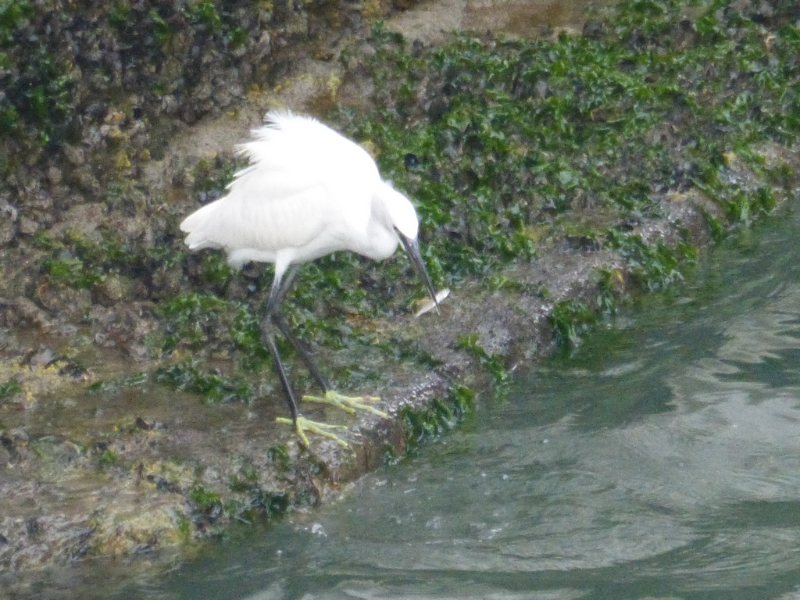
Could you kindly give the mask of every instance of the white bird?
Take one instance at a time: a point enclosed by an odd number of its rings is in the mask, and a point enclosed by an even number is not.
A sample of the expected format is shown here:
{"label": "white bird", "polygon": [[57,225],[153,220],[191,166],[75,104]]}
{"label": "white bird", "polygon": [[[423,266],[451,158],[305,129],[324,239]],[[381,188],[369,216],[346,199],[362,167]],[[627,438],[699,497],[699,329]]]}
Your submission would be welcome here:
{"label": "white bird", "polygon": [[313,422],[300,415],[274,340],[274,327],[278,328],[294,347],[324,392],[323,397],[303,396],[307,400],[331,403],[351,412],[358,408],[386,415],[363,402],[377,398],[349,398],[332,391],[308,354],[298,342],[280,313],[280,308],[292,284],[299,265],[339,250],[349,250],[376,260],[389,259],[401,243],[437,305],[436,293],[424,266],[417,241],[418,219],[412,203],[381,177],[374,161],[363,148],[311,117],[295,115],[286,110],[266,114],[266,124],[252,132],[255,139],[238,147],[238,151],[249,157],[250,165],[236,173],[226,196],[197,210],[181,222],[180,229],[188,234],[185,241],[191,250],[219,247],[227,252],[229,265],[237,269],[249,261],[274,263],[274,278],[261,326],[263,341],[273,356],[276,369],[289,405],[292,420],[278,419],[293,424],[303,443],[309,446],[305,431],[311,431],[348,445],[329,430],[337,426]]}

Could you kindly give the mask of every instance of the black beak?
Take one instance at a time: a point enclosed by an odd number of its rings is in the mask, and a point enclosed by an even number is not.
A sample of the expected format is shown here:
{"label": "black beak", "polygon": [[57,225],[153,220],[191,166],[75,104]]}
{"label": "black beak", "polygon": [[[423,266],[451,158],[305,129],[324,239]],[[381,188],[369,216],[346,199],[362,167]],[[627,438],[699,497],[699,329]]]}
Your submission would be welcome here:
{"label": "black beak", "polygon": [[401,243],[414,268],[423,281],[435,305],[438,313],[438,303],[435,290],[425,267],[420,251],[418,241],[409,239],[401,233],[397,231]]}

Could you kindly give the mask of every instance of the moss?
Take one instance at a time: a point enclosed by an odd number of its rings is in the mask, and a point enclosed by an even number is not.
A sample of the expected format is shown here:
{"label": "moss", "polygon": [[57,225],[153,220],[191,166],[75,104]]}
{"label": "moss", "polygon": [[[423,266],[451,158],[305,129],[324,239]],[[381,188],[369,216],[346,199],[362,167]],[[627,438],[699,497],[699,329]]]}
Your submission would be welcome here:
{"label": "moss", "polygon": [[530,295],[544,299],[549,296],[549,292],[546,287],[541,284],[532,284],[524,282],[511,278],[504,274],[490,276],[486,281],[486,285],[491,289],[496,290],[511,291]]}
{"label": "moss", "polygon": [[168,367],[163,367],[156,370],[155,375],[155,381],[170,385],[178,389],[199,394],[208,402],[224,402],[237,400],[249,402],[257,396],[257,390],[254,384],[237,376],[227,377],[219,373],[208,373],[193,360]]}
{"label": "moss", "polygon": [[[159,292],[151,274],[175,268],[176,264],[184,262],[188,252],[183,247],[174,242],[153,247],[146,247],[108,228],[102,227],[94,237],[70,230],[58,236],[51,236],[44,232],[38,232],[32,239],[37,248],[46,252],[40,262],[41,270],[53,280],[80,289],[93,289],[110,279],[124,277],[132,281],[142,282],[140,287],[158,297]],[[202,275],[217,285],[224,285],[226,281],[226,267],[221,266],[210,256],[203,264],[208,265]]]}
{"label": "moss", "polygon": [[247,304],[237,301],[229,301],[212,294],[198,294],[191,293],[180,295],[169,301],[162,304],[162,313],[166,321],[165,332],[160,342],[162,351],[170,351],[179,348],[192,350],[199,355],[205,349],[207,353],[225,354],[237,352],[241,363],[244,367],[250,369],[261,366],[270,358],[261,341],[260,320]]}
{"label": "moss", "polygon": [[[69,147],[80,146],[96,181],[67,174],[65,183],[85,194],[100,197],[106,184],[131,175],[150,151],[159,156],[163,153],[165,135],[175,131],[180,117],[191,123],[215,108],[227,108],[251,84],[262,84],[266,75],[265,69],[231,69],[243,61],[262,59],[269,50],[262,38],[265,3],[256,4],[240,0],[223,4],[202,0],[155,6],[122,0],[85,6],[56,1],[5,0],[0,6],[0,134],[12,134],[4,145],[4,161],[0,162],[1,182],[25,201],[26,179],[45,179],[50,166],[71,164]],[[206,91],[212,84],[226,88],[227,93],[209,98]],[[17,166],[26,164],[26,173],[22,182],[15,177]],[[269,26],[280,27],[282,18],[276,15]]]}
{"label": "moss", "polygon": [[283,473],[287,472],[289,468],[289,459],[288,448],[284,445],[270,447],[267,452],[267,456],[271,464],[276,465],[279,471]]}
{"label": "moss", "polygon": [[[536,246],[531,230],[554,213],[569,213],[576,202],[606,206],[622,215],[659,216],[654,194],[698,186],[726,208],[731,221],[749,222],[752,212],[768,211],[774,203],[764,191],[739,189],[725,177],[724,151],[771,138],[781,140],[787,131],[798,132],[792,111],[797,65],[791,53],[795,46],[796,28],[788,25],[770,52],[760,26],[729,9],[721,22],[711,6],[694,31],[686,31],[682,2],[623,2],[602,39],[562,35],[554,40],[520,41],[462,33],[442,48],[409,48],[401,37],[377,25],[371,39],[377,51],[369,65],[376,89],[376,105],[387,107],[368,119],[341,110],[338,117],[357,138],[400,150],[378,154],[384,173],[419,202],[435,277],[453,280],[490,271],[503,264],[535,257]],[[678,144],[661,132],[663,123],[673,123]]]}
{"label": "moss", "polygon": [[117,464],[120,458],[118,453],[113,450],[109,449],[104,449],[101,453],[98,459],[98,462],[101,468],[108,468],[113,466]]}
{"label": "moss", "polygon": [[11,0],[3,2],[0,6],[0,42],[6,43],[9,42],[16,27],[23,19],[27,19],[31,17],[33,13],[33,9],[29,0]]}
{"label": "moss", "polygon": [[250,510],[257,510],[269,518],[278,516],[286,513],[292,505],[291,497],[288,494],[280,492],[272,492],[260,490],[255,495],[251,497],[250,506]]}
{"label": "moss", "polygon": [[679,281],[683,280],[682,268],[686,265],[695,263],[696,251],[692,246],[681,242],[674,248],[660,242],[648,245],[639,234],[630,235],[622,234],[615,230],[610,230],[608,236],[608,246],[617,249],[625,260],[625,264],[635,283],[649,291],[663,290]]}
{"label": "moss", "polygon": [[177,528],[179,533],[184,537],[184,540],[189,540],[193,529],[191,520],[187,517],[181,514],[178,519],[178,524]]}
{"label": "moss", "polygon": [[[377,150],[383,173],[418,202],[425,259],[437,286],[480,285],[509,294],[536,295],[554,306],[549,320],[562,347],[571,348],[603,313],[611,312],[633,292],[665,290],[679,285],[696,258],[687,236],[665,236],[650,227],[682,214],[667,197],[701,199],[710,232],[719,238],[760,218],[797,185],[792,170],[758,155],[764,144],[794,144],[800,125],[797,81],[800,38],[791,0],[772,1],[775,16],[757,21],[752,9],[726,2],[700,2],[686,21],[687,4],[668,0],[623,1],[617,14],[592,36],[562,35],[525,42],[472,33],[455,36],[441,49],[408,44],[400,36],[376,26],[364,63],[375,90],[372,114],[339,110],[332,115],[338,126]],[[10,149],[0,167],[0,191],[21,215],[6,250],[33,251],[32,279],[17,278],[27,290],[44,289],[51,282],[90,290],[109,307],[128,293],[158,305],[148,317],[160,325],[147,344],[162,359],[160,371],[92,384],[91,390],[109,394],[151,381],[194,392],[210,401],[253,400],[269,359],[262,346],[259,317],[272,272],[233,275],[220,251],[189,255],[177,228],[192,191],[205,203],[220,196],[238,165],[232,156],[208,158],[180,171],[168,195],[151,194],[124,179],[137,173],[139,158],[165,159],[163,135],[218,108],[216,90],[230,91],[231,71],[245,90],[253,82],[248,52],[264,24],[250,9],[272,10],[271,3],[216,3],[199,0],[152,7],[121,0],[89,8],[10,0],[0,5],[0,128]],[[74,469],[82,460],[96,479],[96,467],[133,477],[162,500],[188,495],[196,509],[191,520],[177,512],[167,518],[135,508],[123,518],[138,521],[139,532],[107,521],[107,535],[128,538],[107,548],[114,553],[169,539],[171,526],[187,539],[221,516],[240,520],[276,514],[318,500],[317,483],[329,477],[316,466],[299,466],[282,445],[263,452],[225,464],[206,458],[145,468],[146,460],[118,468],[140,446],[146,453],[162,451],[180,431],[165,429],[146,416],[114,424],[113,445],[89,437],[79,446],[47,436],[14,447],[52,461],[60,452]],[[321,367],[339,379],[392,379],[362,358],[380,352],[385,363],[413,363],[412,368],[452,376],[414,337],[423,326],[391,331],[414,297],[426,295],[404,256],[379,265],[342,252],[305,268],[285,314],[304,342],[344,351]],[[515,278],[538,270],[526,266],[554,248],[602,253],[600,264],[615,265],[594,274],[595,289],[582,288],[578,299]],[[409,449],[446,431],[471,411],[474,392],[456,386],[425,410],[402,409]],[[33,370],[53,380],[69,367],[33,368],[21,362],[3,370],[0,400],[13,396],[22,412],[50,386],[32,379]],[[33,225],[44,227],[78,196],[106,207],[99,228],[81,232],[29,234]],[[508,379],[503,357],[486,350],[476,335],[465,335],[458,342],[500,384]],[[398,460],[401,443],[384,448],[386,462]],[[66,38],[83,45],[74,57],[64,50]],[[298,493],[266,488],[275,470],[281,486]],[[100,40],[104,51],[90,61],[87,57]],[[118,435],[135,439],[124,453]],[[336,96],[340,82],[331,79],[329,92]],[[441,343],[447,332],[438,331],[431,346]],[[52,35],[29,35],[47,26]],[[51,181],[41,174],[54,165]]]}
{"label": "moss", "polygon": [[458,347],[465,350],[470,354],[478,359],[480,363],[490,374],[493,378],[496,384],[501,384],[507,381],[510,375],[508,371],[505,367],[503,357],[496,354],[490,354],[479,344],[479,337],[476,333],[468,335],[460,336],[457,342]]}
{"label": "moss", "polygon": [[409,451],[413,451],[425,440],[435,439],[450,429],[474,409],[474,392],[465,386],[455,385],[445,399],[434,398],[428,407],[420,409],[415,409],[408,405],[401,406],[399,414],[405,424],[406,438],[406,447]]}
{"label": "moss", "polygon": [[76,288],[90,288],[104,277],[102,274],[92,272],[87,270],[83,261],[76,258],[64,258],[58,259],[48,258],[43,261],[42,266],[45,271],[56,281],[62,282]]}
{"label": "moss", "polygon": [[386,466],[397,464],[400,459],[402,455],[395,445],[390,443],[385,443],[383,449],[383,464]]}
{"label": "moss", "polygon": [[[383,173],[418,202],[425,258],[436,286],[455,285],[466,278],[482,278],[491,288],[547,296],[542,286],[517,283],[504,274],[504,266],[535,260],[539,245],[564,240],[585,250],[608,249],[623,257],[626,280],[650,291],[678,283],[694,259],[685,246],[647,241],[635,229],[638,223],[665,217],[660,197],[697,188],[722,208],[722,219],[707,212],[709,227],[720,236],[735,222],[744,226],[776,204],[775,186],[741,187],[735,184],[737,162],[778,182],[787,175],[766,173],[762,158],[749,149],[762,140],[786,140],[799,129],[792,111],[797,102],[796,26],[786,22],[766,44],[764,28],[736,11],[709,5],[693,26],[686,26],[683,3],[667,1],[621,3],[618,15],[594,38],[567,35],[528,41],[469,34],[456,35],[444,47],[410,47],[402,37],[378,25],[371,33],[374,55],[365,59],[379,109],[367,116],[340,109],[332,117],[355,138],[392,151],[378,153]],[[178,220],[159,223],[156,242],[148,250],[105,229],[99,242],[73,235],[49,241],[40,233],[35,241],[47,254],[41,264],[48,277],[69,285],[95,290],[111,277],[143,282],[150,298],[159,301],[165,330],[150,341],[154,352],[191,351],[200,362],[159,372],[160,380],[216,398],[250,397],[250,384],[237,371],[264,365],[269,359],[260,342],[259,309],[269,286],[269,270],[242,289],[219,251],[190,257],[174,234]],[[437,369],[436,361],[403,335],[394,332],[387,341],[363,324],[363,317],[387,317],[402,311],[424,291],[404,257],[378,266],[346,252],[307,265],[286,308],[286,318],[304,341],[336,349],[362,345],[380,348],[385,356]],[[229,41],[242,34],[227,8],[200,0],[176,8],[198,35]],[[219,196],[241,163],[227,154],[198,161],[187,180],[207,201]],[[159,45],[178,43],[179,20],[166,10],[144,14]],[[589,320],[574,306],[553,317],[558,338],[571,343]],[[108,17],[123,38],[134,33],[133,19],[144,18],[123,0],[108,6]],[[619,293],[619,274],[598,273],[598,310],[612,311]],[[479,347],[465,342],[463,347],[480,358],[498,381],[503,378],[502,359],[480,355]],[[212,373],[202,362],[213,355],[235,358],[229,374]],[[603,214],[604,224],[582,225],[575,217],[587,208]],[[108,202],[125,207],[126,185],[109,189]],[[375,377],[379,375],[341,365],[337,377]],[[158,281],[180,282],[165,290]]]}
{"label": "moss", "polygon": [[195,192],[214,192],[221,194],[225,188],[233,179],[235,173],[246,166],[246,159],[242,157],[237,158],[229,156],[217,155],[212,158],[202,159],[196,164],[192,170],[193,188]]}
{"label": "moss", "polygon": [[0,398],[14,395],[20,393],[23,389],[19,382],[15,378],[11,378],[4,383],[0,385]]}
{"label": "moss", "polygon": [[87,385],[87,390],[91,392],[103,394],[114,394],[125,388],[136,387],[140,387],[147,383],[150,379],[149,374],[145,372],[138,372],[112,380],[97,380]]}
{"label": "moss", "polygon": [[222,507],[222,502],[220,496],[216,493],[210,491],[200,484],[195,484],[189,493],[189,497],[196,507],[199,512],[209,516],[218,515]]}
{"label": "moss", "polygon": [[187,3],[183,9],[185,13],[193,23],[204,27],[208,33],[213,35],[221,29],[222,25],[222,20],[216,8],[214,3],[208,0],[195,0]]}
{"label": "moss", "polygon": [[620,300],[627,297],[624,276],[620,269],[600,269],[596,270],[598,293],[596,302],[598,314],[615,314]]}
{"label": "moss", "polygon": [[[624,1],[596,37],[562,35],[530,41],[464,33],[456,35],[442,47],[411,46],[378,23],[369,39],[376,52],[364,59],[375,90],[373,100],[378,109],[367,115],[338,108],[331,116],[350,135],[375,147],[383,174],[418,202],[425,259],[436,286],[455,285],[466,279],[482,279],[490,288],[548,297],[544,286],[517,282],[505,274],[504,267],[535,260],[540,244],[566,243],[585,251],[609,250],[621,259],[621,268],[596,273],[597,295],[555,303],[550,319],[558,343],[567,349],[579,343],[581,333],[628,297],[628,288],[658,292],[680,283],[695,260],[695,249],[683,239],[664,241],[642,237],[641,224],[665,218],[664,197],[696,190],[720,206],[720,213],[704,211],[711,234],[722,237],[734,225],[744,226],[773,208],[790,174],[767,168],[753,146],[769,140],[784,142],[799,131],[795,116],[798,37],[795,24],[783,23],[767,45],[764,27],[722,3],[701,3],[699,19],[687,23],[684,2]],[[96,253],[74,240],[49,250],[51,275],[80,286],[93,286],[111,273],[134,274],[163,260],[172,269],[182,269],[193,291],[169,297],[160,305],[166,328],[153,345],[159,352],[190,351],[195,359],[158,371],[157,380],[219,400],[253,398],[255,389],[248,372],[270,361],[261,342],[259,307],[267,294],[271,271],[251,279],[246,292],[240,292],[222,253],[210,251],[188,259],[176,239],[144,254],[107,238]],[[337,350],[359,346],[380,350],[387,359],[412,362],[434,370],[441,365],[401,331],[385,335],[364,325],[363,317],[389,317],[425,293],[404,257],[378,265],[349,253],[336,253],[305,267],[286,307],[286,318],[303,341]],[[208,200],[218,197],[241,164],[232,156],[222,155],[198,161],[187,181]],[[227,21],[223,10],[206,2],[190,2],[180,10],[209,36],[221,35]],[[487,354],[475,336],[463,336],[458,345],[476,357],[498,383],[508,377],[501,357]],[[370,379],[382,376],[360,366],[340,365],[332,372],[337,380]],[[771,184],[752,187],[736,184],[743,169],[767,179]],[[225,374],[205,365],[211,356],[234,358]],[[292,349],[282,342],[281,349],[291,359]]]}
{"label": "moss", "polygon": [[560,347],[567,349],[576,348],[580,343],[579,333],[595,323],[598,317],[597,312],[585,302],[573,299],[568,299],[556,303],[548,316],[548,320],[553,328],[556,341]]}

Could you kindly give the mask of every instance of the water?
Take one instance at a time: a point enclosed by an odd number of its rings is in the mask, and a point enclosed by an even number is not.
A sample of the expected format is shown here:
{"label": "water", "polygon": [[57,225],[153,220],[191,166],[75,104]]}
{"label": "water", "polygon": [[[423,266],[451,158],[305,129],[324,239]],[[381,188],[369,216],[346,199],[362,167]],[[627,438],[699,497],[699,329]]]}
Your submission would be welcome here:
{"label": "water", "polygon": [[108,563],[86,567],[86,581],[105,582],[73,587],[78,597],[179,599],[540,598],[800,599],[800,245],[796,241],[800,216],[791,213],[719,248],[692,281],[671,297],[652,298],[588,337],[586,345],[570,359],[545,361],[513,386],[503,401],[485,397],[478,412],[439,443],[427,446],[413,459],[360,480],[342,502],[262,528],[240,527],[226,540],[211,544],[199,558],[158,576],[146,575],[112,593],[108,585],[118,575]]}
{"label": "water", "polygon": [[443,441],[426,448],[413,459],[363,479],[345,502],[255,532],[249,529],[210,549],[206,555],[161,579],[131,585],[116,598],[220,598],[285,599],[420,598],[565,599],[584,598],[781,599],[800,598],[800,244],[795,243],[800,218],[792,214],[721,248],[697,277],[674,297],[647,300],[645,307],[618,318],[613,328],[593,334],[579,353],[570,359],[547,361],[512,389],[506,401],[486,401],[476,415]]}

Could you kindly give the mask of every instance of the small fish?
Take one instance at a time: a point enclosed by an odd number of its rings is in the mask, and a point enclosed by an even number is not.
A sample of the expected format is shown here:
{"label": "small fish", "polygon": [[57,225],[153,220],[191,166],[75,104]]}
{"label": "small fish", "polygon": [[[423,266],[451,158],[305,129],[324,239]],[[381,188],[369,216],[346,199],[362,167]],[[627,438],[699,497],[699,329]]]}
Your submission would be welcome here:
{"label": "small fish", "polygon": [[436,295],[436,303],[431,299],[424,301],[421,305],[419,309],[415,314],[415,317],[418,317],[430,311],[438,304],[439,304],[450,295],[450,289],[441,289]]}

